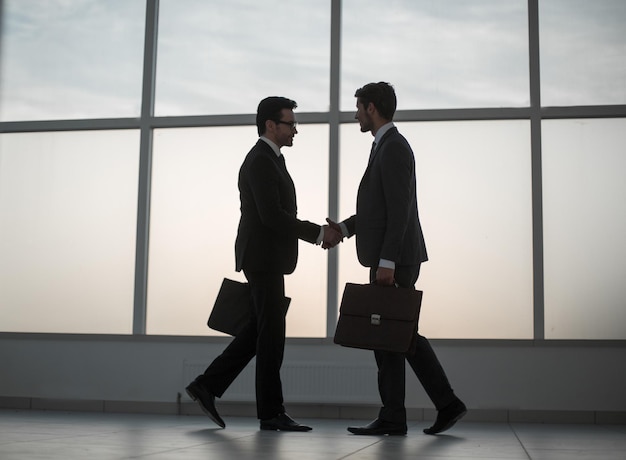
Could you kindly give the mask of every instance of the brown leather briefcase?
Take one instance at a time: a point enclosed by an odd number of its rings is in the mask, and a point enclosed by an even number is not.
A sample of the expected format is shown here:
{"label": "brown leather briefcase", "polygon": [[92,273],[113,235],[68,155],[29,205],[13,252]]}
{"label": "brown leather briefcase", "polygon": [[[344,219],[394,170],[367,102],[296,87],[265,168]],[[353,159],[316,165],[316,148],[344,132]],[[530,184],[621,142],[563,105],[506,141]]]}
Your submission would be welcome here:
{"label": "brown leather briefcase", "polygon": [[422,291],[412,289],[381,286],[374,284],[360,284],[346,283],[340,307],[340,314],[334,338],[334,342],[342,346],[375,350],[380,350],[406,353],[410,351],[415,343],[422,297]]}
{"label": "brown leather briefcase", "polygon": [[[209,328],[234,336],[236,336],[247,323],[252,313],[252,309],[250,295],[250,288],[248,283],[236,281],[226,278],[224,278],[214,305],[209,317],[207,324]],[[285,297],[284,308],[286,313],[290,303],[291,298]]]}

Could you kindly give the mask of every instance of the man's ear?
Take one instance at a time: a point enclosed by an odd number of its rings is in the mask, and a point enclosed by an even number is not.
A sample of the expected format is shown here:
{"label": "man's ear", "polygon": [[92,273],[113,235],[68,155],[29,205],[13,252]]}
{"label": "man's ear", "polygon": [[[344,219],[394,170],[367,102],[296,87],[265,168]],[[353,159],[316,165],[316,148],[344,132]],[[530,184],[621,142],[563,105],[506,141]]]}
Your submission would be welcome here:
{"label": "man's ear", "polygon": [[377,113],[377,110],[373,102],[369,102],[366,108],[366,112],[371,115]]}

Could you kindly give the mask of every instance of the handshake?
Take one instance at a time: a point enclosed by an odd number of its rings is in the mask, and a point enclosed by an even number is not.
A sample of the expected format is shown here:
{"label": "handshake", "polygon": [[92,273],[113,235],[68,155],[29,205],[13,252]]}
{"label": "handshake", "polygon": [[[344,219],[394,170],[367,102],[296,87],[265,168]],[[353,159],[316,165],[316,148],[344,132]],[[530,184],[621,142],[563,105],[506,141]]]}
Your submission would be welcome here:
{"label": "handshake", "polygon": [[329,249],[334,247],[338,244],[343,241],[344,237],[343,232],[339,224],[333,221],[329,218],[325,218],[329,225],[323,225],[323,232],[322,249]]}

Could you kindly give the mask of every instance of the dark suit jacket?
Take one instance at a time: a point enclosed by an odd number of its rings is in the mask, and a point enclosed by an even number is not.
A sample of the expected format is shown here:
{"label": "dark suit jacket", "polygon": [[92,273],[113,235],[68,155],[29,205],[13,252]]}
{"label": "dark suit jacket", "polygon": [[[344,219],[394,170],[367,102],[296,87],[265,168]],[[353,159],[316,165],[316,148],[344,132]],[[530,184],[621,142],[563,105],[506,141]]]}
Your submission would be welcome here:
{"label": "dark suit jacket", "polygon": [[356,246],[358,258],[361,264],[367,267],[377,267],[381,258],[393,261],[398,265],[416,265],[428,259],[423,235],[418,214],[416,190],[415,161],[413,152],[406,139],[394,127],[387,131],[379,142],[373,157],[365,172],[358,189],[356,214],[345,220],[350,236],[356,233]]}
{"label": "dark suit jacket", "polygon": [[241,214],[235,246],[236,264],[236,271],[246,270],[288,274],[295,270],[298,254],[298,239],[303,239],[314,244],[320,232],[320,225],[297,219],[296,194],[294,184],[284,165],[269,145],[260,139],[247,155],[240,169],[238,182],[241,205]]}

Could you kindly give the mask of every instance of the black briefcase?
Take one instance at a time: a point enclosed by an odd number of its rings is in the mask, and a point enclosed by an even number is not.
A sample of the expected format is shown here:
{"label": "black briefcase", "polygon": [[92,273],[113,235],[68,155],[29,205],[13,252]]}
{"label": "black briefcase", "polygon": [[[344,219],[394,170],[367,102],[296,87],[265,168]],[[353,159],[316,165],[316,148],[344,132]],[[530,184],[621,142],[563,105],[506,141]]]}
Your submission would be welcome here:
{"label": "black briefcase", "polygon": [[[236,281],[226,278],[224,278],[208,320],[207,324],[211,329],[231,335],[236,336],[247,323],[251,317],[252,308],[250,294],[250,288],[248,283]],[[286,313],[291,299],[285,296],[284,308]]]}
{"label": "black briefcase", "polygon": [[348,347],[406,353],[411,351],[414,344],[417,332],[422,296],[422,291],[412,289],[386,286],[381,286],[374,284],[360,284],[346,283],[340,307],[340,314],[333,342]]}

